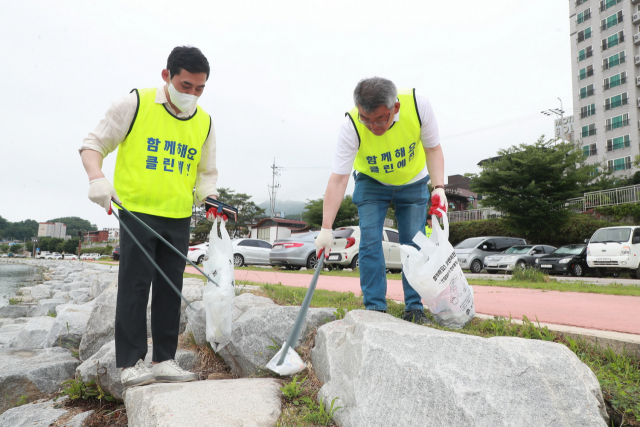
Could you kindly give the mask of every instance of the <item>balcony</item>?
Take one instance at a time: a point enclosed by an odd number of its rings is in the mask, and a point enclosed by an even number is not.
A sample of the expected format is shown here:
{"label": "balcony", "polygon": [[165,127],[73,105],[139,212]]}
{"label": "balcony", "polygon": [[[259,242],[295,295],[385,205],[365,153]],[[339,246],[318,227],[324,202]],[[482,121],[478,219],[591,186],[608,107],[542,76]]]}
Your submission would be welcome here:
{"label": "balcony", "polygon": [[619,86],[626,83],[627,81],[626,76],[623,76],[618,80],[611,82],[610,80],[605,82],[603,86],[605,91],[611,88]]}
{"label": "balcony", "polygon": [[626,126],[630,125],[629,124],[629,119],[625,119],[620,122],[612,123],[608,124],[605,126],[605,130],[608,131]]}
{"label": "balcony", "polygon": [[581,112],[580,114],[580,118],[583,119],[587,117],[591,116],[595,114],[595,108],[589,111],[585,112]]}
{"label": "balcony", "polygon": [[[615,40],[613,44],[608,44],[607,39],[603,39],[602,41],[601,50],[604,50],[603,51],[616,46],[625,41],[624,36],[622,33],[618,33],[618,37],[617,40]],[[640,42],[640,33],[639,33],[634,36],[634,43]],[[636,40],[637,37],[637,42]]]}
{"label": "balcony", "polygon": [[588,13],[584,13],[582,16],[582,20],[581,21],[578,17],[577,20],[577,24],[580,24],[584,22],[592,17],[590,11]]}
{"label": "balcony", "polygon": [[596,135],[596,129],[594,128],[593,129],[583,130],[581,133],[582,138],[592,136]]}
{"label": "balcony", "polygon": [[583,73],[578,76],[579,81],[580,80],[582,80],[586,78],[594,75],[594,73],[593,69],[590,69]]}
{"label": "balcony", "polygon": [[[579,6],[589,0],[576,0],[575,3],[576,7]],[[633,3],[633,0],[632,1]]]}
{"label": "balcony", "polygon": [[594,51],[590,50],[588,51],[587,51],[583,54],[578,56],[578,62],[579,62],[593,56],[593,52]]}
{"label": "balcony", "polygon": [[630,161],[626,161],[628,162],[625,162],[624,167],[619,167],[623,165],[608,165],[608,170],[611,172],[615,172],[617,171],[631,169],[632,167],[632,165]]}
{"label": "balcony", "polygon": [[588,97],[594,95],[594,89],[590,89],[584,92],[580,92],[580,99],[583,99]]}
{"label": "balcony", "polygon": [[628,98],[622,98],[624,99],[614,101],[614,102],[609,103],[605,103],[605,111],[606,111],[619,107],[623,105],[627,105],[628,103]]}
{"label": "balcony", "polygon": [[577,43],[583,42],[585,40],[591,38],[591,33],[586,34],[586,35],[583,33],[579,33],[578,37],[577,38]]}

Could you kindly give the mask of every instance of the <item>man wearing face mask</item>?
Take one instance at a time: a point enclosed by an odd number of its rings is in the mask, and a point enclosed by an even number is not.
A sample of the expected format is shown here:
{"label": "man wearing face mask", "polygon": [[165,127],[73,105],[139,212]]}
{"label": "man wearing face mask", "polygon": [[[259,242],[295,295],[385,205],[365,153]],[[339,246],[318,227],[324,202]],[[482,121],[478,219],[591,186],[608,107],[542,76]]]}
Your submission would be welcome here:
{"label": "man wearing face mask", "polygon": [[[207,196],[217,198],[216,183],[217,179],[215,134],[210,116],[196,104],[203,91],[211,69],[206,58],[198,48],[181,46],[173,49],[161,74],[164,84],[157,88],[136,89],[113,103],[97,127],[84,141],[80,150],[82,161],[89,178],[89,198],[110,213],[112,197],[183,253],[188,252],[190,218],[193,203],[200,204]],[[120,246],[120,259],[115,327],[116,365],[122,369],[121,378],[124,387],[147,384],[156,381],[169,382],[192,381],[197,379],[197,375],[182,369],[174,360],[178,341],[181,300],[143,254],[127,232],[122,232]],[[185,262],[123,210],[120,215],[122,220],[175,285],[181,290]],[[147,351],[146,309],[152,280],[151,323],[153,343],[152,370],[148,369],[143,362]],[[113,187],[101,170],[103,158],[118,148]]]}

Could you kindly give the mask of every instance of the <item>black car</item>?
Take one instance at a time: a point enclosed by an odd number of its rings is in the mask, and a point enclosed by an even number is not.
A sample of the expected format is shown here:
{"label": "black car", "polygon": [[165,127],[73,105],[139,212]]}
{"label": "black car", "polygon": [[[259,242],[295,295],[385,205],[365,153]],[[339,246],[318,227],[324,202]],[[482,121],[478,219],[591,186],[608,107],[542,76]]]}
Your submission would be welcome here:
{"label": "black car", "polygon": [[542,270],[550,274],[569,274],[580,277],[586,274],[594,274],[597,272],[586,264],[586,244],[574,244],[561,247],[557,249],[552,253],[536,259],[536,266]]}
{"label": "black car", "polygon": [[112,256],[113,260],[119,260],[120,250],[119,246],[117,246],[112,252]]}

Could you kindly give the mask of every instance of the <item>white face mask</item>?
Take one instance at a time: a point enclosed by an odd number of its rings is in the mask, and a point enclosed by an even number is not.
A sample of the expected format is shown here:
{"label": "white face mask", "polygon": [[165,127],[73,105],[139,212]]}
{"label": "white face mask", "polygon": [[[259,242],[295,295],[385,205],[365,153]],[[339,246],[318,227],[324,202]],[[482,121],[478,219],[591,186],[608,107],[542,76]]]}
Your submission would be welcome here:
{"label": "white face mask", "polygon": [[184,112],[188,111],[197,104],[198,96],[179,92],[173,85],[170,80],[168,90],[171,102],[181,111]]}

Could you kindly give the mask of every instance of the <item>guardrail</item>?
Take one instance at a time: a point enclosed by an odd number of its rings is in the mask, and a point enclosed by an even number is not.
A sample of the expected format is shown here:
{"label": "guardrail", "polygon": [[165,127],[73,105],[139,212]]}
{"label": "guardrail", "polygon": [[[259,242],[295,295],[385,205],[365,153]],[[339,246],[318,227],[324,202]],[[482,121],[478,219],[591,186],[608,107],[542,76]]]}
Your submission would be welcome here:
{"label": "guardrail", "polygon": [[489,219],[498,218],[502,217],[502,213],[492,208],[483,208],[481,209],[476,209],[460,211],[447,212],[449,222],[460,222],[478,220],[484,220]]}

